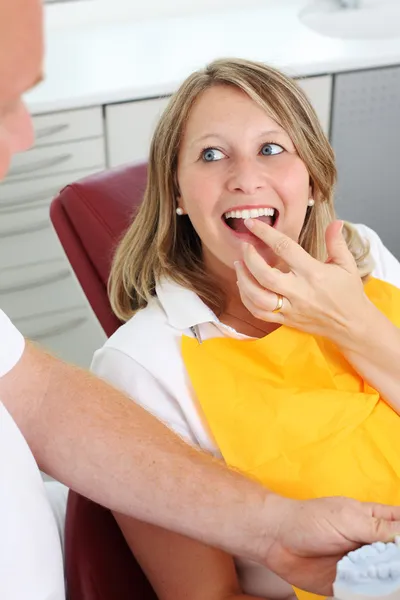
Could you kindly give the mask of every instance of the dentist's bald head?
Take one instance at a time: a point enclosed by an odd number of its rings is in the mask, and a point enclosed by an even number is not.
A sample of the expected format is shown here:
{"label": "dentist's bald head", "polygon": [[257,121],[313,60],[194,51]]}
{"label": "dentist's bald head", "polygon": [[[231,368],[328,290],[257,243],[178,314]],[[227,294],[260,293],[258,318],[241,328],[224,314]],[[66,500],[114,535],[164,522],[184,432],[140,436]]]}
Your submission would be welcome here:
{"label": "dentist's bald head", "polygon": [[43,51],[42,9],[40,0],[0,0],[0,178],[5,175],[8,168],[11,156],[15,153],[26,149],[31,145],[33,140],[32,125],[26,109],[21,100],[21,96],[41,78]]}

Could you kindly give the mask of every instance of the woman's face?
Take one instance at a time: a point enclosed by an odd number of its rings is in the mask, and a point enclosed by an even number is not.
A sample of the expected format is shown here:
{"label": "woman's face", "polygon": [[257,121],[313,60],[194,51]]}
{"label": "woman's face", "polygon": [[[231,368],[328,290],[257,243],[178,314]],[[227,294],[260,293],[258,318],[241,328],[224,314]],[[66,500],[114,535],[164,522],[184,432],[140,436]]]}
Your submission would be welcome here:
{"label": "woman's face", "polygon": [[178,158],[179,205],[189,217],[202,242],[204,260],[207,268],[213,272],[234,276],[233,263],[242,257],[241,245],[245,242],[252,242],[271,265],[275,262],[271,251],[260,244],[244,227],[244,219],[250,216],[260,218],[297,241],[304,223],[310,191],[310,179],[305,165],[299,157],[289,136],[264,110],[239,89],[223,85],[210,88],[201,94],[191,111],[184,134]]}

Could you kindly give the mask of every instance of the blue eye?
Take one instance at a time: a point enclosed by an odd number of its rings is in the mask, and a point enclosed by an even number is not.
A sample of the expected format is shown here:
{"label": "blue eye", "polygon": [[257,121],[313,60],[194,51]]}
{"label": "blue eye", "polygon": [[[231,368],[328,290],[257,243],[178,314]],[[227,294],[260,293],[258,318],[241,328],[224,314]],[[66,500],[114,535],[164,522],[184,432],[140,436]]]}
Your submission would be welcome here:
{"label": "blue eye", "polygon": [[270,156],[279,154],[283,152],[284,152],[284,148],[278,144],[272,143],[267,143],[262,146],[261,150],[261,154],[265,156]]}
{"label": "blue eye", "polygon": [[202,151],[201,156],[201,157],[204,162],[212,162],[220,160],[225,156],[220,150],[213,148],[207,148]]}

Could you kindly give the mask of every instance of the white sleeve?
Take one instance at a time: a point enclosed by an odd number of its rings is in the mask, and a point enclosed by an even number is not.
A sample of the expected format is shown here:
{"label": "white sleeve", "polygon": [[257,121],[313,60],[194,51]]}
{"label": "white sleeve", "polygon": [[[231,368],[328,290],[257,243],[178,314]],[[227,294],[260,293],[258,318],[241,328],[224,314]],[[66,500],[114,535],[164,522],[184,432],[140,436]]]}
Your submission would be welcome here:
{"label": "white sleeve", "polygon": [[370,251],[374,261],[375,265],[372,275],[377,278],[382,280],[400,289],[400,263],[390,251],[385,246],[376,232],[364,225],[354,225],[362,237],[370,243]]}
{"label": "white sleeve", "polygon": [[1,377],[10,371],[17,363],[21,357],[25,346],[25,341],[22,335],[11,322],[4,312],[0,310],[0,377]]}
{"label": "white sleeve", "polygon": [[125,393],[137,403],[176,433],[187,442],[194,446],[199,446],[197,442],[179,404],[154,376],[132,358],[120,350],[106,346],[95,352],[91,367],[92,372],[101,378],[107,381],[119,390]]}

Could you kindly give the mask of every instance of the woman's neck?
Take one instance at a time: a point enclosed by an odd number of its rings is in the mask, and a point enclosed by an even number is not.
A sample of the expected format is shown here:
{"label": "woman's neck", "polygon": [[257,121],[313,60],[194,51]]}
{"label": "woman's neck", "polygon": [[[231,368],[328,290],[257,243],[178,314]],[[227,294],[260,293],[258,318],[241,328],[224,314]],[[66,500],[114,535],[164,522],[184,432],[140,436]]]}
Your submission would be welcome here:
{"label": "woman's neck", "polygon": [[236,330],[237,332],[250,337],[259,338],[264,337],[279,327],[278,325],[255,318],[245,307],[240,301],[240,305],[236,303],[229,303],[224,311],[219,318],[222,323]]}
{"label": "woman's neck", "polygon": [[235,329],[237,332],[250,337],[261,338],[275,330],[280,326],[256,318],[249,312],[242,302],[237,285],[236,280],[233,282],[224,282],[224,290],[226,301],[225,309],[219,318],[222,323]]}
{"label": "woman's neck", "polygon": [[280,326],[256,318],[249,312],[242,302],[236,280],[236,275],[235,271],[218,262],[213,257],[211,261],[209,255],[205,252],[203,257],[205,262],[206,268],[219,284],[224,293],[226,302],[224,311],[219,316],[220,321],[224,324],[233,328],[239,333],[250,337],[261,338],[275,330]]}

